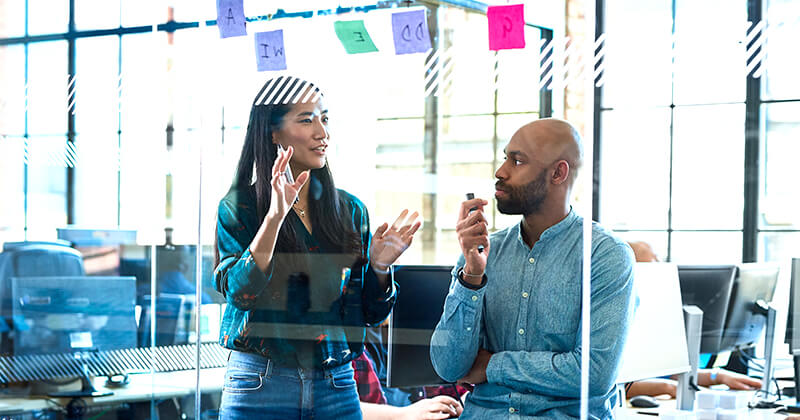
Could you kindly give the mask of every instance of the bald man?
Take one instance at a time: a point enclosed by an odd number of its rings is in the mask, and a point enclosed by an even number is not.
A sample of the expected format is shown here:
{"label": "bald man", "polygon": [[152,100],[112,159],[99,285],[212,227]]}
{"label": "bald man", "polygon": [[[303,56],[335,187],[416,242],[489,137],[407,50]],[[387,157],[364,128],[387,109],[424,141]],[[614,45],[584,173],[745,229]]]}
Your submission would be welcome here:
{"label": "bald man", "polygon": [[505,148],[506,160],[496,172],[496,202],[500,213],[522,215],[520,223],[489,235],[483,209],[489,202],[478,198],[462,202],[456,228],[462,254],[453,271],[453,277],[442,315],[431,340],[431,359],[436,370],[443,379],[476,384],[475,391],[469,394],[461,419],[575,418],[580,414],[581,351],[590,351],[589,402],[590,418],[611,418],[616,398],[614,384],[632,310],[633,253],[628,245],[597,224],[593,225],[591,244],[591,318],[590,349],[583,349],[580,332],[582,276],[582,218],[575,213],[568,202],[582,158],[580,136],[568,122],[555,119],[541,119],[525,125],[515,133]]}

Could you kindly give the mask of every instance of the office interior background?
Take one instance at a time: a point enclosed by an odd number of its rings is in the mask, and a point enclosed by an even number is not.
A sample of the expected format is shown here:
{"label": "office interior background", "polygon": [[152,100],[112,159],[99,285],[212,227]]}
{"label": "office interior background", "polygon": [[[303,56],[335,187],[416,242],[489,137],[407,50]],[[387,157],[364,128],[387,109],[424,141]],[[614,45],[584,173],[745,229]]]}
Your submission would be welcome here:
{"label": "office interior background", "polygon": [[[786,321],[789,260],[800,255],[800,165],[800,61],[795,48],[800,35],[800,4],[790,0],[598,0],[594,5],[596,34],[588,32],[587,0],[525,1],[525,49],[489,51],[485,5],[509,4],[505,1],[245,1],[248,36],[220,39],[214,1],[172,0],[0,0],[0,243],[69,241],[78,249],[86,275],[136,276],[138,298],[159,293],[164,273],[179,271],[189,292],[201,295],[201,334],[196,334],[194,317],[186,323],[187,340],[215,341],[222,298],[211,284],[216,207],[230,185],[244,138],[250,106],[262,83],[278,73],[256,71],[253,33],[283,28],[289,72],[317,82],[324,91],[331,117],[330,164],[338,186],[360,197],[369,208],[373,228],[406,208],[420,210],[424,225],[400,264],[454,264],[459,252],[454,230],[458,206],[467,192],[490,199],[505,144],[520,125],[543,116],[562,117],[574,123],[593,146],[591,184],[579,182],[573,206],[628,240],[649,241],[662,261],[684,264],[736,264],[746,262],[774,262],[782,267],[775,300],[779,332]],[[426,9],[434,50],[441,53],[440,84],[431,92],[429,54],[394,55],[389,14],[403,8]],[[333,21],[363,18],[379,52],[347,55],[333,32]],[[578,50],[603,35],[602,74],[594,74],[592,58],[579,75]],[[213,405],[196,399],[213,399],[192,376],[185,384],[184,412]],[[491,230],[503,229],[519,220],[487,209]],[[543,56],[553,59],[553,79],[542,77]],[[586,76],[597,81],[594,91],[586,90]],[[163,409],[162,401],[153,396],[150,408]],[[554,47],[547,57],[542,46]],[[753,40],[762,46],[753,54]],[[777,351],[788,358],[784,344]]]}

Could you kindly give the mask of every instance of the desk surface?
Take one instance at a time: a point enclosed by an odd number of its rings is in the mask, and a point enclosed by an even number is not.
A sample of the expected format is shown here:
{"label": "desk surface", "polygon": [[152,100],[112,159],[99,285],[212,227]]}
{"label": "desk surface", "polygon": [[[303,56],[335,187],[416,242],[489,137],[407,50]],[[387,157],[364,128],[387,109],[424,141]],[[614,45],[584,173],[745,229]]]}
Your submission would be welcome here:
{"label": "desk surface", "polygon": [[[619,408],[616,412],[616,416],[617,420],[626,420],[630,419],[643,420],[651,420],[659,418],[651,414],[666,413],[676,410],[676,399],[670,399],[668,400],[659,400],[660,406],[657,408],[634,408],[629,406],[626,401],[626,406]],[[746,409],[746,418],[749,420],[779,420],[787,418],[787,414],[779,414],[775,412],[778,409]],[[793,399],[787,402],[794,403]],[[641,414],[643,413],[652,413],[650,414]]]}
{"label": "desk surface", "polygon": [[[111,397],[83,398],[88,405],[96,405],[143,401],[186,396],[194,393],[197,380],[197,371],[193,370],[169,372],[130,374],[130,382],[127,386],[116,388],[105,388],[105,377],[94,378],[94,384],[98,391],[110,391],[114,393]],[[21,411],[35,411],[58,407],[55,402],[63,406],[67,405],[72,398],[56,398],[35,396],[25,397],[0,398],[0,414],[11,414]],[[225,368],[200,369],[200,389],[201,393],[221,392],[224,379]],[[76,386],[79,390],[79,382],[75,381]]]}

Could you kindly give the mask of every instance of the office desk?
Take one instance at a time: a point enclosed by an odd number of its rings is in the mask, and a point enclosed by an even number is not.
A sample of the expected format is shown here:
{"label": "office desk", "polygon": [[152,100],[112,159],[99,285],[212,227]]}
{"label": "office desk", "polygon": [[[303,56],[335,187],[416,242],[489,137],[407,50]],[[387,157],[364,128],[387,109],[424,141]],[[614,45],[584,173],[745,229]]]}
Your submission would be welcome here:
{"label": "office desk", "polygon": [[[110,391],[115,393],[111,396],[94,398],[88,397],[82,397],[88,406],[107,405],[165,399],[188,396],[195,393],[195,386],[197,379],[197,372],[193,370],[186,371],[164,372],[152,374],[148,373],[130,374],[130,384],[123,387],[115,388],[109,388],[105,386],[106,377],[94,377],[94,384],[98,391]],[[0,398],[0,415],[7,415],[33,411],[54,410],[58,409],[56,402],[63,407],[67,405],[73,398],[57,398],[33,396],[27,398]],[[201,393],[221,393],[225,371],[225,367],[219,368],[201,369],[199,383]]]}
{"label": "office desk", "polygon": [[[641,414],[642,413],[651,413],[656,414],[670,412],[676,410],[676,399],[659,400],[660,406],[656,408],[634,408],[629,406],[626,401],[626,406],[618,408],[616,412],[616,420],[653,420],[659,418],[655,415]],[[745,419],[752,420],[781,420],[786,418],[787,414],[778,414],[774,412],[778,409],[747,409]]]}

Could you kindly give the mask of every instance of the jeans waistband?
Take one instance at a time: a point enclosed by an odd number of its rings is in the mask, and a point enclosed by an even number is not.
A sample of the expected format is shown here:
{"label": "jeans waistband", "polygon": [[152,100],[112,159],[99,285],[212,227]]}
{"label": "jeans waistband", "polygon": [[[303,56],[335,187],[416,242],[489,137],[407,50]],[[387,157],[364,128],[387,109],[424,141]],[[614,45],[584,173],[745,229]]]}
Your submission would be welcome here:
{"label": "jeans waistband", "polygon": [[313,368],[291,367],[282,366],[277,364],[272,360],[263,356],[252,353],[243,352],[231,350],[228,359],[228,364],[243,364],[248,366],[253,369],[257,369],[263,376],[270,376],[274,375],[307,378],[321,379],[340,372],[347,371],[352,371],[352,367],[350,363],[330,368]]}

